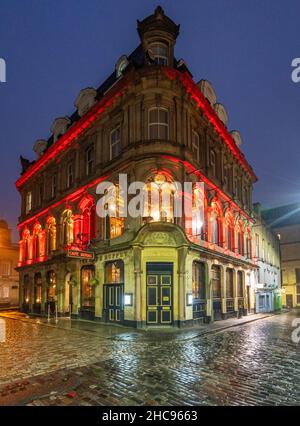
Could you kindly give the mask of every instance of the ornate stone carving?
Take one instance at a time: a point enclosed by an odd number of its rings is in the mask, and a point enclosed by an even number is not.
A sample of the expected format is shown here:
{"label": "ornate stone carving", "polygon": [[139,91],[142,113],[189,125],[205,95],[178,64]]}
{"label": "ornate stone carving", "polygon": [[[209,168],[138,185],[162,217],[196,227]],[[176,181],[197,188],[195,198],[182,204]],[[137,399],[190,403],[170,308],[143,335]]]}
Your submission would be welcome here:
{"label": "ornate stone carving", "polygon": [[146,237],[145,242],[146,245],[153,245],[170,246],[174,246],[176,245],[173,235],[172,237],[169,233],[159,232],[152,232],[151,234]]}

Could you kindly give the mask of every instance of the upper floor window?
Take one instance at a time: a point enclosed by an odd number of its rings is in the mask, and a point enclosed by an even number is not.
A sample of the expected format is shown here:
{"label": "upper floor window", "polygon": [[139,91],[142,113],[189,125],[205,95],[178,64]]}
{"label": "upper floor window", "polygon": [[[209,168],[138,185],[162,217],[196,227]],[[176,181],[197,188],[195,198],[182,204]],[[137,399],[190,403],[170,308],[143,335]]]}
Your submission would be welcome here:
{"label": "upper floor window", "polygon": [[86,149],[85,157],[86,167],[86,175],[88,176],[92,174],[94,167],[94,146],[92,145]]}
{"label": "upper floor window", "polygon": [[169,117],[168,110],[164,108],[161,108],[157,107],[155,108],[151,108],[149,111],[149,138],[152,139],[168,139],[169,129]]}
{"label": "upper floor window", "polygon": [[74,163],[72,162],[70,162],[67,167],[67,187],[69,188],[73,186],[74,180]]}
{"label": "upper floor window", "polygon": [[255,234],[255,255],[258,260],[259,258],[259,235],[257,234]]}
{"label": "upper floor window", "polygon": [[26,214],[28,214],[32,209],[32,192],[28,192],[26,195]]}
{"label": "upper floor window", "polygon": [[158,65],[168,65],[168,47],[166,44],[157,42],[151,44],[149,50],[151,55],[155,61]]}
{"label": "upper floor window", "polygon": [[215,151],[211,150],[210,155],[210,159],[211,171],[213,176],[216,176],[216,155]]}
{"label": "upper floor window", "polygon": [[8,262],[1,262],[0,265],[0,276],[9,276],[11,273],[11,264]]}
{"label": "upper floor window", "polygon": [[43,202],[44,196],[44,187],[43,183],[41,183],[38,188],[38,205],[41,206]]}
{"label": "upper floor window", "polygon": [[57,174],[55,174],[52,176],[51,185],[51,197],[54,198],[56,197],[57,193]]}
{"label": "upper floor window", "polygon": [[192,151],[195,156],[198,162],[200,159],[200,139],[199,135],[196,131],[192,131]]}
{"label": "upper floor window", "polygon": [[111,132],[110,137],[110,160],[111,160],[119,155],[121,151],[121,136],[120,127],[118,127]]}

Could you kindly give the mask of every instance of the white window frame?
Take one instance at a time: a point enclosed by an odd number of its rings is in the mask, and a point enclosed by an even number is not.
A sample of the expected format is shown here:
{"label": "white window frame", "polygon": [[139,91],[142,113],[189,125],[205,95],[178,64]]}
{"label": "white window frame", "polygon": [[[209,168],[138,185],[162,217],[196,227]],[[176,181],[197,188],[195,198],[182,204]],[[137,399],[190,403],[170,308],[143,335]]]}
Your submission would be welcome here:
{"label": "white window frame", "polygon": [[[155,61],[158,65],[167,66],[168,66],[169,60],[169,47],[166,43],[160,42],[157,41],[150,44],[149,49],[151,54],[155,60]],[[158,51],[158,53],[156,53],[153,51],[153,47],[164,47],[162,48],[166,49],[166,55],[165,55]]]}
{"label": "white window frame", "polygon": [[[167,128],[167,141],[169,138],[169,126],[170,116],[169,111],[167,108],[163,107],[153,107],[148,109],[148,134],[149,140],[151,137],[151,130],[150,132],[151,127],[158,126],[158,140],[163,139],[160,137],[159,130],[160,126],[163,126]],[[167,112],[167,123],[159,122],[159,114],[160,110]],[[150,122],[150,117],[151,111],[153,111],[156,110],[158,111],[158,122]]]}

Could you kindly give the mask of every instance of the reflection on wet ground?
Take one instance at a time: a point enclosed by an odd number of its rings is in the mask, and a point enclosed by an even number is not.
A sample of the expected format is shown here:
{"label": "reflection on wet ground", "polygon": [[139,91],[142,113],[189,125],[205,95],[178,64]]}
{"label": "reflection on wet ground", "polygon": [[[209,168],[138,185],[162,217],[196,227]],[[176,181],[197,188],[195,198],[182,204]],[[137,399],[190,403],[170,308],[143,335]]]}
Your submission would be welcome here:
{"label": "reflection on wet ground", "polygon": [[292,322],[300,313],[291,312],[243,325],[216,333],[199,336],[189,340],[175,338],[167,340],[158,338],[128,339],[107,339],[95,333],[49,327],[6,318],[6,341],[0,344],[0,404],[67,405],[197,405],[300,405],[300,345],[292,342]]}

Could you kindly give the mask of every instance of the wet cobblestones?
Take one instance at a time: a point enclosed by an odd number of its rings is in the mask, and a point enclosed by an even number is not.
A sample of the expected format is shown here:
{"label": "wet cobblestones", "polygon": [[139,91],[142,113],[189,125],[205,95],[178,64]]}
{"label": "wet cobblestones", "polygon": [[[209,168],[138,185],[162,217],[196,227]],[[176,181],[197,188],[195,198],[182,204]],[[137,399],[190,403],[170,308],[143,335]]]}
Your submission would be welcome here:
{"label": "wet cobblestones", "polygon": [[89,333],[52,328],[6,319],[6,343],[0,343],[0,405],[186,405],[300,405],[300,346],[291,341],[292,321],[300,313],[294,312],[272,317],[219,332],[187,340],[174,338],[165,341],[158,338],[130,340],[106,339]]}

